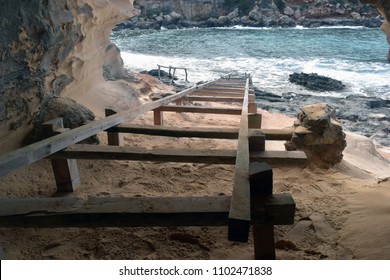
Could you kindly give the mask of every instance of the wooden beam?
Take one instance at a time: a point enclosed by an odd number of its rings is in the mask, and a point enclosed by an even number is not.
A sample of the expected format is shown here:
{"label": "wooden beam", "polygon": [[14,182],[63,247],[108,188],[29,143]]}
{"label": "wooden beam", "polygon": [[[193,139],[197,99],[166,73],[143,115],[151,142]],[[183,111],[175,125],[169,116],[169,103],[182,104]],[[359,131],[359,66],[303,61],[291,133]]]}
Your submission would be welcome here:
{"label": "wooden beam", "polygon": [[243,97],[223,97],[205,96],[200,96],[190,95],[192,96],[188,96],[181,99],[184,101],[191,101],[191,102],[195,101],[214,102],[225,102],[238,103],[242,103],[243,101]]}
{"label": "wooden beam", "polygon": [[[108,145],[119,146],[123,146],[124,144],[124,139],[123,135],[117,132],[107,132],[107,135]],[[117,114],[117,112],[113,110],[109,109],[105,109],[105,115],[106,117],[111,116]]]}
{"label": "wooden beam", "polygon": [[[195,127],[191,128],[185,127],[157,126],[146,125],[126,124],[121,124],[106,130],[109,131],[127,133],[143,134],[150,135],[173,137],[184,137],[205,138],[228,139],[238,139],[238,129],[232,128],[209,128]],[[293,129],[249,129],[249,136],[253,135],[260,131],[264,134],[266,140],[291,140]]]}
{"label": "wooden beam", "polygon": [[247,79],[244,98],[240,123],[236,160],[235,167],[233,188],[231,206],[230,205],[229,217],[228,240],[240,242],[247,242],[249,234],[249,225],[251,217],[250,202],[250,187],[248,173],[249,175],[249,154],[248,131],[248,106],[249,84],[249,79]]}
{"label": "wooden beam", "polygon": [[[122,160],[145,161],[168,162],[188,162],[197,163],[220,164],[234,164],[236,161],[236,150],[211,150],[205,149],[201,150],[187,149],[154,149],[152,150],[148,149],[136,148],[128,146],[112,146],[98,145],[76,144],[69,147],[50,156],[50,158],[58,158],[67,159],[67,158],[80,159]],[[304,165],[306,162],[306,157],[303,151],[269,151],[255,152],[250,152],[250,159],[252,162],[257,161],[264,161],[272,165],[283,164],[297,164]]]}
{"label": "wooden beam", "polygon": [[228,213],[231,196],[211,196],[209,197],[102,197],[80,198],[73,197],[57,198],[0,199],[0,227],[62,227],[66,226],[79,227],[99,227],[103,226],[126,227],[131,226],[135,227],[142,226],[222,226],[227,225]]}
{"label": "wooden beam", "polygon": [[[78,168],[77,161],[74,159],[51,159],[51,164],[56,184],[57,190],[60,193],[67,193],[75,191],[81,184]],[[57,118],[42,124],[42,126],[46,137],[50,137],[54,135],[58,135],[68,130],[63,128],[63,118]]]}
{"label": "wooden beam", "polygon": [[133,148],[135,147],[125,146],[121,147],[117,146],[93,145],[75,144],[57,153],[50,156],[52,158],[65,158],[105,160],[121,160],[144,161],[167,162],[187,162],[194,163],[217,164],[234,164],[235,160],[235,150],[215,150],[203,149],[203,150],[163,148],[150,150],[151,149]]}
{"label": "wooden beam", "polygon": [[193,113],[214,114],[222,114],[237,115],[241,115],[241,108],[234,108],[214,107],[210,107],[190,106],[182,106],[173,105],[169,106],[162,106],[157,110],[173,112],[189,113]]}
{"label": "wooden beam", "polygon": [[124,133],[144,134],[149,135],[161,136],[172,137],[179,137],[202,138],[229,139],[238,139],[238,129],[230,128],[219,128],[185,127],[158,126],[122,124],[111,128],[107,131],[116,131]]}
{"label": "wooden beam", "polygon": [[[50,228],[57,227],[91,227],[112,226],[117,227],[142,226],[228,226],[228,215],[232,196],[169,197],[109,197],[91,197],[85,198],[71,197],[32,198],[10,199],[0,199],[0,227],[46,227]],[[275,195],[265,202],[264,207],[255,216],[255,221],[268,224],[272,221],[274,225],[291,223],[291,214],[288,221],[284,215],[287,209],[286,200],[280,195]]]}
{"label": "wooden beam", "polygon": [[136,107],[97,121],[91,122],[87,124],[46,139],[0,156],[0,176],[4,176],[12,171],[32,163],[48,156],[71,145],[81,141],[102,131],[126,121],[130,121],[142,114],[162,106],[167,105],[179,98],[183,97],[208,85],[214,82],[214,81],[188,89],[176,94],[142,105]]}
{"label": "wooden beam", "polygon": [[201,96],[207,96],[218,97],[216,96],[223,97],[243,97],[243,94],[241,93],[229,93],[221,92],[215,91],[217,92],[212,92],[205,90],[198,90],[192,95]]}
{"label": "wooden beam", "polygon": [[163,125],[163,113],[161,109],[161,107],[158,108],[153,110],[153,119],[154,125],[160,126]]}

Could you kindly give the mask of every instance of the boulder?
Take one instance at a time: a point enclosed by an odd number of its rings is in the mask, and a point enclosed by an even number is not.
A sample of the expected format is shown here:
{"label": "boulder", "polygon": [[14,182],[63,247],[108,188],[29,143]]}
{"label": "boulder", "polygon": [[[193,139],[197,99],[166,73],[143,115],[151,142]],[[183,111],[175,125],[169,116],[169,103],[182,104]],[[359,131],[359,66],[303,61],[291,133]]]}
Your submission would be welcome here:
{"label": "boulder", "polygon": [[296,13],[295,12],[290,6],[286,6],[286,7],[283,12],[283,13],[288,16],[292,16]]}
{"label": "boulder", "polygon": [[286,144],[286,148],[302,150],[306,153],[308,166],[315,166],[323,168],[328,168],[340,162],[344,158],[342,153],[346,146],[345,134],[342,130],[341,126],[336,120],[334,116],[334,109],[326,103],[315,103],[317,104],[308,105],[301,108],[301,112],[297,114],[297,119],[294,124],[294,132],[291,141]]}
{"label": "boulder", "polygon": [[230,12],[227,16],[229,20],[232,20],[239,17],[239,11],[237,7],[234,11]]}
{"label": "boulder", "polygon": [[296,84],[301,85],[310,90],[317,91],[339,91],[344,90],[345,86],[342,82],[328,77],[322,76],[319,75],[314,73],[310,74],[304,73],[294,73],[289,75],[289,81]]}
{"label": "boulder", "polygon": [[[25,144],[30,144],[41,140],[46,138],[43,132],[42,124],[53,119],[61,117],[63,120],[64,127],[72,129],[83,125],[90,121],[92,121],[95,119],[95,115],[89,109],[70,98],[64,97],[54,96],[50,96],[45,99],[38,114],[37,114],[33,120],[33,130],[31,133],[24,141]],[[95,144],[100,142],[96,136],[93,136],[89,138],[82,141],[84,143]]]}

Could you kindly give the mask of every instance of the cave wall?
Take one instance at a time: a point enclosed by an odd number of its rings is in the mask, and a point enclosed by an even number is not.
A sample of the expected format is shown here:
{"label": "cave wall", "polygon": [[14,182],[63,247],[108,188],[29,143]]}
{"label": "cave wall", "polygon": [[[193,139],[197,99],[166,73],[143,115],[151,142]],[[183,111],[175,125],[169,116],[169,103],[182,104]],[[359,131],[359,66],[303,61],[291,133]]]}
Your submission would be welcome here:
{"label": "cave wall", "polygon": [[[0,153],[18,147],[31,129],[32,120],[47,96],[64,96],[69,97],[81,103],[91,100],[111,82],[103,79],[103,66],[105,50],[110,43],[109,36],[114,25],[124,19],[130,18],[138,13],[133,6],[133,0],[1,0],[0,5],[0,148]],[[110,88],[120,87],[126,106],[135,101],[124,84],[112,84]]]}
{"label": "cave wall", "polygon": [[[381,30],[386,34],[388,43],[390,46],[390,1],[388,0],[360,0],[360,2],[373,5],[376,6],[379,11],[385,18],[385,20],[381,27]],[[387,58],[390,64],[390,47],[389,50]]]}

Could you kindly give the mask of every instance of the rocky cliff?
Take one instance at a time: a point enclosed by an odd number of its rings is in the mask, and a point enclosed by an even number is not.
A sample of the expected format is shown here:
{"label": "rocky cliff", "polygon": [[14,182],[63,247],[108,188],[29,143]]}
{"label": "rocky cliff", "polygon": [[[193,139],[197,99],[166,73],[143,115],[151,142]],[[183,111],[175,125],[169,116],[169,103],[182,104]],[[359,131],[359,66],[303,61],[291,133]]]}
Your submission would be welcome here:
{"label": "rocky cliff", "polygon": [[[381,27],[381,30],[386,34],[388,43],[390,46],[390,1],[388,0],[361,0],[362,3],[368,3],[376,6],[381,14],[385,17],[385,19]],[[390,63],[390,50],[389,48],[388,56],[388,60]]]}
{"label": "rocky cliff", "polygon": [[373,27],[379,27],[381,24],[381,20],[376,10],[369,5],[362,4],[357,0],[238,0],[170,0],[166,1],[158,0],[135,0],[134,5],[140,9],[141,15],[123,23],[118,27],[148,29],[158,29],[162,27],[168,28],[207,27],[215,27],[239,25],[257,27],[272,27],[276,26],[289,27],[300,25],[307,27],[312,27],[338,25],[355,25]]}
{"label": "rocky cliff", "polygon": [[2,0],[0,4],[0,116],[0,152],[7,151],[19,146],[31,130],[34,119],[38,119],[40,109],[50,103],[48,99],[59,96],[63,98],[70,98],[92,110],[98,117],[105,107],[118,110],[126,109],[138,103],[137,90],[128,80],[132,78],[127,75],[126,79],[116,80],[110,78],[110,71],[116,75],[122,72],[106,66],[112,62],[116,69],[121,66],[116,49],[111,46],[109,38],[113,26],[121,20],[133,17],[139,12],[133,7],[133,0],[49,0],[45,1],[35,0],[26,1],[20,0]]}

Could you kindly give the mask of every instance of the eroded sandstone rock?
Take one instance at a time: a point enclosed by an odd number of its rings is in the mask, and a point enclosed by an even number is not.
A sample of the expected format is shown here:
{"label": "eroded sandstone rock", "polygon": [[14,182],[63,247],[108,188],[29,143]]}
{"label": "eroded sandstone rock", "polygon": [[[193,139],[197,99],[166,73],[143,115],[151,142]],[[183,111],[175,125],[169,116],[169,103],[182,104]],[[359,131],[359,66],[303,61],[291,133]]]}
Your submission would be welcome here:
{"label": "eroded sandstone rock", "polygon": [[295,149],[302,150],[306,153],[308,160],[308,164],[326,168],[334,165],[340,162],[343,158],[342,152],[346,146],[345,134],[343,133],[341,125],[335,120],[333,108],[325,103],[318,103],[316,104],[308,105],[301,108],[301,112],[298,114],[297,119],[294,124],[295,129],[291,141],[286,144],[286,149]]}

